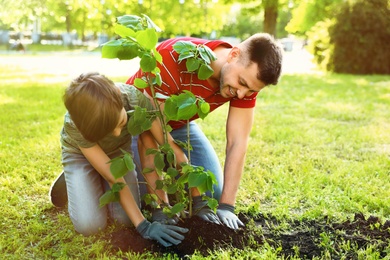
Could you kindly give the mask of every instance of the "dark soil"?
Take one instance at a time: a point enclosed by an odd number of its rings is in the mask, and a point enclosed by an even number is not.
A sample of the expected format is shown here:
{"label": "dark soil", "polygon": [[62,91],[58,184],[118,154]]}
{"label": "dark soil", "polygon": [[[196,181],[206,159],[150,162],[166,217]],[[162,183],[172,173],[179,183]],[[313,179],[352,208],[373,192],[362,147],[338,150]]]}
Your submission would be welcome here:
{"label": "dark soil", "polygon": [[[365,218],[363,214],[357,213],[353,219],[340,223],[332,223],[326,218],[321,220],[305,221],[283,222],[283,225],[273,217],[259,216],[255,218],[250,218],[244,215],[238,216],[246,224],[245,228],[235,231],[223,226],[206,222],[196,217],[188,219],[178,224],[189,229],[185,239],[179,245],[166,248],[153,241],[144,239],[132,228],[118,228],[103,238],[111,241],[112,250],[132,251],[141,253],[147,251],[159,254],[171,253],[183,258],[187,255],[192,255],[196,250],[206,257],[212,250],[233,248],[242,249],[251,248],[255,251],[266,243],[279,251],[281,257],[295,256],[305,259],[310,259],[316,256],[321,257],[326,252],[334,259],[341,259],[340,255],[349,259],[357,259],[356,251],[371,246],[375,248],[375,252],[379,252],[380,257],[386,257],[389,252],[385,252],[390,242],[390,219],[384,222],[373,216]],[[342,247],[344,243],[350,243],[350,251]]]}

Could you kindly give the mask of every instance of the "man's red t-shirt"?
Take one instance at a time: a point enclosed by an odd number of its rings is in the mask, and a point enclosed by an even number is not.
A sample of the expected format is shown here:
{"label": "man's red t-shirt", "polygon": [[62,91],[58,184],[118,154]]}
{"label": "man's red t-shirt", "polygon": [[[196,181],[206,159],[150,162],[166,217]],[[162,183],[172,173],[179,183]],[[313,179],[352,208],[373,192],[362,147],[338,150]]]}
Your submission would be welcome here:
{"label": "man's red t-shirt", "polygon": [[[237,97],[231,98],[225,98],[220,95],[219,88],[214,88],[205,80],[201,80],[197,78],[196,74],[193,74],[187,71],[185,61],[179,63],[178,60],[179,55],[173,48],[174,44],[179,41],[190,41],[196,45],[201,44],[205,45],[213,50],[220,46],[228,48],[232,47],[229,43],[218,40],[209,40],[194,38],[185,37],[181,38],[176,38],[167,40],[158,45],[157,50],[163,57],[163,64],[158,64],[158,66],[161,71],[162,84],[161,86],[155,85],[155,91],[167,96],[180,94],[184,90],[190,90],[190,86],[191,74],[192,74],[192,84],[191,91],[196,96],[203,98],[206,102],[210,104],[210,112],[227,102],[230,101],[230,106],[242,108],[251,108],[255,106],[257,93],[254,93],[250,96],[239,99]],[[134,84],[134,79],[142,77],[144,73],[140,70],[126,81],[127,84]],[[186,121],[170,121],[169,123],[174,130],[185,125]],[[151,96],[150,88],[146,88],[147,93]],[[191,120],[197,119],[199,116],[194,116]]]}

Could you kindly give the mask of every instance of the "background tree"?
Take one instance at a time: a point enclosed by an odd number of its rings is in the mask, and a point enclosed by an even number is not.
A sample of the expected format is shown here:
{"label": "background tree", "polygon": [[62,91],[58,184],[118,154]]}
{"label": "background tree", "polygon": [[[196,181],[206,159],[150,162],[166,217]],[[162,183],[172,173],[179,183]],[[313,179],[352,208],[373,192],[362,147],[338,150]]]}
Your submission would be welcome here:
{"label": "background tree", "polygon": [[319,22],[307,34],[309,37],[309,49],[314,55],[315,61],[327,70],[339,73],[366,74],[390,74],[390,50],[388,46],[390,41],[390,15],[389,2],[386,0],[356,0],[343,2],[338,8],[338,11],[334,13],[334,18]]}
{"label": "background tree", "polygon": [[286,31],[292,34],[302,36],[306,34],[317,22],[326,20],[328,18],[332,18],[332,17],[339,6],[344,0],[304,0],[300,1],[291,1],[290,3],[293,7],[291,20],[289,22],[286,27]]}

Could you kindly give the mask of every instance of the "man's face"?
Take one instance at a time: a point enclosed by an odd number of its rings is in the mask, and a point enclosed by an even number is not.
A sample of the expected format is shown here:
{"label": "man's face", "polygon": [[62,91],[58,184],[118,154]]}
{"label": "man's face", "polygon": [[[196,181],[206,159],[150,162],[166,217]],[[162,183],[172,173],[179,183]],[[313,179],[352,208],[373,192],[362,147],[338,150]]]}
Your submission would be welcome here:
{"label": "man's face", "polygon": [[221,70],[220,81],[220,92],[223,97],[228,98],[236,97],[236,96],[240,99],[251,95],[255,92],[259,92],[265,87],[264,83],[257,79],[258,67],[256,63],[252,63],[248,66],[246,66],[241,62],[238,61],[238,57],[233,57],[226,63],[225,63]]}

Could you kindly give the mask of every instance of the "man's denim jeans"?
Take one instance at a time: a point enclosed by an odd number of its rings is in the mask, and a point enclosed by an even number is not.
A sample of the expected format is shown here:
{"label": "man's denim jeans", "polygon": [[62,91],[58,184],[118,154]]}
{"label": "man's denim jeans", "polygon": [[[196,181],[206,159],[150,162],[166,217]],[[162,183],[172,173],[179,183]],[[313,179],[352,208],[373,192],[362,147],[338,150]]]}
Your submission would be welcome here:
{"label": "man's denim jeans", "polygon": [[[218,185],[214,185],[214,193],[213,197],[219,201],[220,197],[222,193],[223,183],[223,175],[221,165],[219,161],[218,157],[214,149],[209,141],[197,124],[194,122],[190,122],[190,135],[191,139],[190,142],[193,149],[191,152],[191,164],[195,166],[201,166],[205,168],[205,170],[210,170],[215,176],[218,182]],[[175,140],[179,140],[185,142],[187,141],[187,127],[186,126],[174,130],[170,133]],[[134,158],[138,166],[140,161],[138,153],[137,144],[137,137],[133,137],[132,147],[134,152]],[[144,181],[144,177],[142,176],[141,172],[137,167],[138,177],[139,181]],[[145,185],[140,185],[140,190],[141,194],[146,194],[146,189]],[[211,193],[207,192],[207,196],[211,197]],[[188,155],[187,151],[183,149],[184,152]]]}

